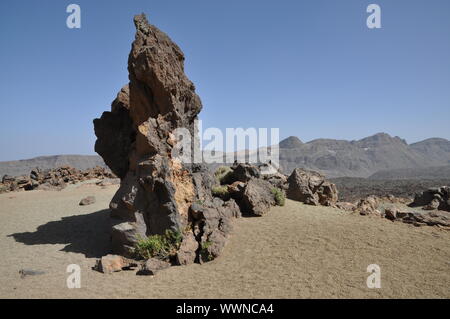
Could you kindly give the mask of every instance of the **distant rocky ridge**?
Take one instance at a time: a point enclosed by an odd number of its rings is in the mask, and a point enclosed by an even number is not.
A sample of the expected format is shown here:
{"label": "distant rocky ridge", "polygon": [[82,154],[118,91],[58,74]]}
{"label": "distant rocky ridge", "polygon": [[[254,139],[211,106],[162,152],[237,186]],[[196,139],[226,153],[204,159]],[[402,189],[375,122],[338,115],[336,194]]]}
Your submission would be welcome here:
{"label": "distant rocky ridge", "polygon": [[[336,177],[368,177],[380,171],[403,169],[409,169],[408,178],[416,175],[415,169],[421,169],[421,175],[424,168],[445,166],[450,164],[450,141],[439,138],[433,138],[412,144],[407,144],[405,140],[398,137],[392,137],[385,133],[379,133],[361,140],[353,141],[326,139],[317,139],[303,144],[297,137],[290,137],[280,142],[280,165],[284,173],[288,174],[297,167],[317,171],[329,178]],[[438,168],[434,175],[439,175]],[[435,176],[441,178],[444,176]]]}
{"label": "distant rocky ridge", "polygon": [[[292,136],[280,141],[280,162],[282,173],[289,174],[296,168],[302,168],[317,171],[323,174],[328,178],[343,177],[360,177],[374,179],[450,179],[450,141],[442,138],[431,138],[417,143],[409,144],[399,137],[392,137],[384,132],[356,141],[352,141],[328,139],[318,139],[305,143],[298,138]],[[63,166],[70,166],[82,170],[98,166],[107,167],[100,156],[72,155],[57,155],[55,156],[45,156],[24,160],[4,162],[0,162],[0,176],[7,175],[15,176],[27,174],[33,169],[37,167],[41,169],[52,169]],[[217,168],[219,164],[211,167]]]}
{"label": "distant rocky ridge", "polygon": [[25,175],[29,174],[31,170],[38,168],[41,170],[55,169],[59,167],[69,166],[79,170],[84,170],[96,167],[107,167],[101,157],[97,155],[55,155],[53,156],[43,156],[21,160],[0,162],[0,176],[7,175],[14,176]]}
{"label": "distant rocky ridge", "polygon": [[91,168],[84,170],[79,170],[69,166],[63,166],[55,169],[42,170],[38,168],[33,169],[29,174],[16,177],[5,175],[0,179],[0,194],[3,193],[18,191],[47,190],[60,190],[64,188],[69,184],[73,184],[89,180],[100,179],[97,185],[105,186],[111,184],[117,184],[118,180],[114,174],[107,168],[96,166],[98,167]]}

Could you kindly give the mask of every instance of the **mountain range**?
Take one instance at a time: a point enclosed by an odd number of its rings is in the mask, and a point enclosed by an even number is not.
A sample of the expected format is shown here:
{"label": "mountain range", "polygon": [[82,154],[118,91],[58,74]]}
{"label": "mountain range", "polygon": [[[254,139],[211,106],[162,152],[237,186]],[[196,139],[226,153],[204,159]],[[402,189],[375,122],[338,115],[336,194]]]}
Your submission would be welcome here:
{"label": "mountain range", "polygon": [[[399,137],[393,137],[385,133],[379,133],[372,136],[352,141],[328,139],[317,139],[304,144],[299,138],[292,136],[287,138],[280,142],[280,165],[284,173],[290,173],[295,167],[300,167],[321,172],[328,177],[368,177],[382,170],[386,176],[390,170],[409,169],[408,175],[414,175],[414,170],[428,168],[445,166],[450,165],[450,141],[442,138],[431,138],[416,143],[410,144]],[[434,172],[440,172],[437,167]]]}
{"label": "mountain range", "polygon": [[[442,138],[431,138],[416,143],[410,144],[399,137],[393,137],[385,133],[379,133],[372,136],[353,141],[329,139],[318,139],[304,143],[297,137],[292,136],[280,141],[280,167],[285,174],[290,174],[294,168],[298,167],[321,172],[329,178],[340,177],[360,177],[378,179],[450,178],[450,141]],[[6,174],[14,176],[28,174],[34,168],[48,169],[66,165],[81,169],[85,169],[97,166],[105,166],[101,157],[96,155],[57,155],[55,156],[44,156],[26,160],[0,162],[0,177]]]}

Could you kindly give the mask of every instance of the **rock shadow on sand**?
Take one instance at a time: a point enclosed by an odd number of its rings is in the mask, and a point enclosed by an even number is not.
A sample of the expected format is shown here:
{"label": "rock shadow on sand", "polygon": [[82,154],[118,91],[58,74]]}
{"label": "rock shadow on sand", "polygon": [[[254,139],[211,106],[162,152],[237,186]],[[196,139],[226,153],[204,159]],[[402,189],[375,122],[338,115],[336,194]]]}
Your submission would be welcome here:
{"label": "rock shadow on sand", "polygon": [[64,217],[60,220],[56,221],[52,221],[39,226],[36,231],[32,232],[14,233],[6,237],[12,237],[18,242],[28,245],[66,244],[66,246],[59,251],[78,253],[82,253],[89,258],[98,258],[105,255],[110,252],[111,247],[110,242],[110,216],[108,208],[94,213]]}

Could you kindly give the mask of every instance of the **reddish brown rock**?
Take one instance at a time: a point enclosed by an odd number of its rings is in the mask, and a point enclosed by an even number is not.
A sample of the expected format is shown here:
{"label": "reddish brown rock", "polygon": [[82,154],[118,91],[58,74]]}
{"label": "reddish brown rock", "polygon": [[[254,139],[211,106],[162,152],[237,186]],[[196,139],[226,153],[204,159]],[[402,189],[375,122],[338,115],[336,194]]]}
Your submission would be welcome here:
{"label": "reddish brown rock", "polygon": [[186,265],[191,264],[195,262],[197,256],[197,252],[199,245],[199,244],[192,233],[189,233],[184,237],[176,256],[177,262],[180,265]]}
{"label": "reddish brown rock", "polygon": [[382,214],[378,208],[378,207],[380,203],[379,199],[375,196],[369,196],[363,199],[362,199],[356,204],[356,208],[353,210],[361,215],[372,215],[381,216]]}
{"label": "reddish brown rock", "polygon": [[189,263],[198,252],[198,247],[205,241],[214,241],[213,232],[228,222],[228,216],[222,212],[222,203],[213,202],[211,191],[215,179],[204,166],[182,162],[174,156],[178,140],[177,129],[183,129],[191,133],[192,138],[196,136],[194,124],[202,107],[200,99],[195,92],[195,86],[184,73],[184,55],[179,47],[164,33],[149,23],[144,15],[139,15],[134,18],[136,33],[128,61],[129,83],[119,93],[113,103],[109,112],[104,112],[100,119],[94,120],[95,133],[97,137],[95,148],[114,173],[121,178],[121,186],[110,203],[112,223],[112,245],[114,252],[125,256],[132,255],[134,246],[139,238],[156,234],[164,234],[166,230],[182,233],[183,239],[179,256],[179,263]]}
{"label": "reddish brown rock", "polygon": [[302,202],[311,205],[320,205],[331,206],[335,205],[338,200],[338,192],[335,185],[325,180],[325,177],[319,173],[298,168],[296,168],[288,178],[288,184],[287,197],[290,199]]}
{"label": "reddish brown rock", "polygon": [[117,272],[130,267],[134,267],[138,265],[136,263],[121,256],[109,254],[109,255],[104,256],[99,260],[97,262],[96,267],[95,265],[96,270],[106,274],[110,274],[114,272]]}

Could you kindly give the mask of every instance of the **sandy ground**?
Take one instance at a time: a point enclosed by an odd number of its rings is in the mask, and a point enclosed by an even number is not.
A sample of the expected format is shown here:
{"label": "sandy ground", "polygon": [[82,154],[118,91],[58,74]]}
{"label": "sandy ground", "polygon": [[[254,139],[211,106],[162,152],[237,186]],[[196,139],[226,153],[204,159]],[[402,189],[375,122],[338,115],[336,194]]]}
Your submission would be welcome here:
{"label": "sandy ground", "polygon": [[[134,270],[105,275],[91,270],[96,258],[108,253],[108,203],[118,186],[109,186],[103,189],[93,185],[85,184],[58,192],[33,191],[0,195],[0,297],[7,298],[236,298],[450,298],[450,232],[431,227],[419,228],[378,218],[364,217],[325,207],[311,207],[287,200],[286,206],[273,208],[268,216],[258,218],[244,218],[236,220],[233,234],[221,257],[208,264],[169,268],[152,277],[136,276]],[[66,267],[70,264],[81,265],[81,289],[68,289],[66,283],[67,276]],[[381,289],[369,289],[366,285],[368,264],[378,264],[381,268]],[[81,198],[94,193],[98,201],[93,205],[82,207],[77,205]],[[46,274],[21,278],[18,272],[21,268],[42,271]]]}

